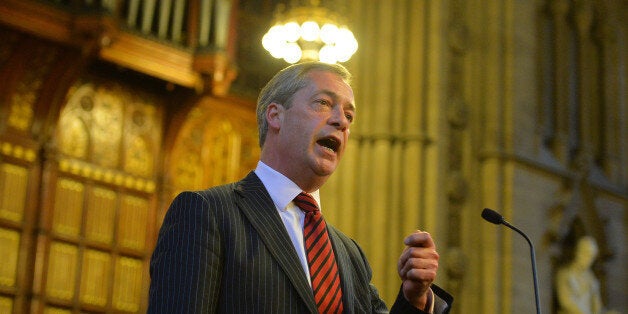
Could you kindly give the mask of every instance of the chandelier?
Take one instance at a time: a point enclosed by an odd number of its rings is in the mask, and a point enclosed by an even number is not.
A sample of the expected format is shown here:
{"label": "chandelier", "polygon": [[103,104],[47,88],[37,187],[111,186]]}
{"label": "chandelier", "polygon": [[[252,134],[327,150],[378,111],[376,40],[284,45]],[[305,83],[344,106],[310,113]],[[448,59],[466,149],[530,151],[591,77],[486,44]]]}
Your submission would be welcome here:
{"label": "chandelier", "polygon": [[329,63],[344,62],[350,59],[357,50],[358,44],[352,32],[343,24],[338,16],[326,8],[319,6],[319,1],[313,0],[306,6],[295,6],[283,13],[283,6],[278,6],[275,16],[275,23],[262,38],[263,47],[275,58],[282,58],[289,63],[295,63],[301,61],[320,61]]}

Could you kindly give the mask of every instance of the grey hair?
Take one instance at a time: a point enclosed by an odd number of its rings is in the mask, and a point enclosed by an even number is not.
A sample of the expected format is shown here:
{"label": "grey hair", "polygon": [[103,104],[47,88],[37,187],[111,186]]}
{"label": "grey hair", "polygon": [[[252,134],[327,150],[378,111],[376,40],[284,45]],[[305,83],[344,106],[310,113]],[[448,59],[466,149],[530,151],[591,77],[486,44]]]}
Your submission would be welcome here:
{"label": "grey hair", "polygon": [[310,78],[308,74],[313,71],[321,71],[330,72],[338,75],[348,84],[350,84],[352,76],[350,72],[343,66],[339,64],[330,64],[322,62],[304,62],[288,66],[277,73],[262,89],[258,98],[256,111],[259,136],[259,144],[261,148],[264,144],[268,129],[268,123],[266,119],[266,110],[271,103],[276,103],[281,105],[286,109],[290,108],[293,95],[298,91],[306,86],[310,83]]}

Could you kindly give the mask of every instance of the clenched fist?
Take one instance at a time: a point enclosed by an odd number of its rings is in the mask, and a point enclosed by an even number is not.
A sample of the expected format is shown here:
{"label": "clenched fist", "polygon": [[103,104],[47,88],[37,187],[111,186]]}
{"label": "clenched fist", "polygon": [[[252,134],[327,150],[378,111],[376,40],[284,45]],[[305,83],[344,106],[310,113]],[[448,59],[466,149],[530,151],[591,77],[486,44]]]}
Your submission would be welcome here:
{"label": "clenched fist", "polygon": [[420,309],[425,310],[429,300],[432,298],[430,287],[436,277],[438,266],[439,255],[436,251],[436,247],[429,233],[418,230],[404,239],[405,248],[400,257],[398,263],[398,273],[402,280],[402,289],[404,296],[411,304]]}

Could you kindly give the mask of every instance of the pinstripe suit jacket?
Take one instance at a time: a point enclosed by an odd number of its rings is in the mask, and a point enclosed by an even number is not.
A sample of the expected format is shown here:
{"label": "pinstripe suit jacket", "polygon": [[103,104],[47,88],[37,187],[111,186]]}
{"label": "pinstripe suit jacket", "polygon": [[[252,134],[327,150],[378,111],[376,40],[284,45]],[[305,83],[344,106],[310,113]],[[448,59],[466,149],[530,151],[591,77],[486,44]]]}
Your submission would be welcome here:
{"label": "pinstripe suit jacket", "polygon": [[[151,281],[148,313],[318,313],[312,292],[296,252],[272,200],[259,178],[252,172],[242,181],[197,192],[184,192],[176,197],[166,214],[150,264]],[[341,276],[345,313],[384,313],[389,312],[374,287],[370,284],[371,270],[363,253],[355,242],[328,224],[329,231]],[[403,309],[414,310],[403,297],[398,297],[392,312],[409,312]],[[436,297],[439,306],[449,306],[441,299]],[[447,313],[447,309],[436,313]]]}

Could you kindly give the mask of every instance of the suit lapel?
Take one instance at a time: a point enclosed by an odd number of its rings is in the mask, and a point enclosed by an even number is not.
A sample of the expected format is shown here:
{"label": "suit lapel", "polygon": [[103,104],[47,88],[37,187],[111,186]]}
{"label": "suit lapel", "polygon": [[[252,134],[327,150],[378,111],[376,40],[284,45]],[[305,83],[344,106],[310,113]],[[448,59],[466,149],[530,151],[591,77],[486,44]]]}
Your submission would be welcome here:
{"label": "suit lapel", "polygon": [[236,184],[235,192],[242,197],[236,197],[236,202],[238,206],[259,234],[261,239],[265,244],[267,248],[284,271],[313,314],[317,312],[316,304],[312,294],[311,288],[304,273],[299,259],[283,223],[273,202],[263,184],[252,171],[246,178]]}
{"label": "suit lapel", "polygon": [[351,313],[354,306],[355,295],[353,293],[355,290],[353,286],[355,280],[350,276],[351,272],[349,270],[352,266],[350,257],[344,244],[336,233],[336,229],[328,227],[328,231],[332,244],[342,284],[343,300],[344,313]]}

